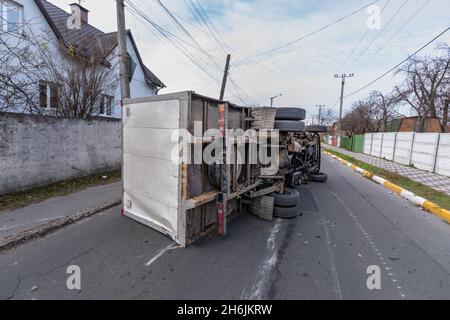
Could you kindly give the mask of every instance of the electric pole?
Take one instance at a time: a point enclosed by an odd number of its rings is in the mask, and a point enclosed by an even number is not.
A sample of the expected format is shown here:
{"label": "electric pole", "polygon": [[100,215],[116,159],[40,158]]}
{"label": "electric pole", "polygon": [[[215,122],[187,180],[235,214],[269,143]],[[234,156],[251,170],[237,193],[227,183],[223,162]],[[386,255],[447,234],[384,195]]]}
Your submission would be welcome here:
{"label": "electric pole", "polygon": [[127,44],[126,40],[127,34],[125,27],[125,9],[124,0],[116,0],[117,8],[117,16],[118,38],[119,57],[120,67],[120,77],[121,99],[130,98],[130,85],[128,73],[128,63]]}
{"label": "electric pole", "polygon": [[275,99],[282,96],[282,94],[277,95],[272,97],[270,97],[270,106],[273,107],[273,103],[274,99]]}
{"label": "electric pole", "polygon": [[325,108],[325,105],[316,105],[317,108],[319,108],[318,120],[318,124],[321,125],[323,121],[322,120],[322,108]]}
{"label": "electric pole", "polygon": [[347,77],[350,78],[351,78],[355,75],[352,73],[349,74],[344,74],[340,75],[336,74],[333,76],[336,78],[340,78],[342,81],[341,89],[340,108],[339,117],[338,128],[337,132],[338,130],[338,145],[341,134],[341,123],[343,112],[343,105],[344,93],[345,81]]}
{"label": "electric pole", "polygon": [[229,70],[229,68],[231,56],[229,53],[227,56],[225,68],[224,73],[221,90],[220,95],[219,101],[223,101],[225,92],[226,86]]}

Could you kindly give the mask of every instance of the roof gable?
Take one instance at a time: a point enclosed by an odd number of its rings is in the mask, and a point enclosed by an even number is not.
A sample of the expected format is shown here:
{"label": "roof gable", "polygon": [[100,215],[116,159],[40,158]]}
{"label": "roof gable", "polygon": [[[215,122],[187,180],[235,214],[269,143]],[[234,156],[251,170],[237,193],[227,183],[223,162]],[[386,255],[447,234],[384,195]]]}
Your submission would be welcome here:
{"label": "roof gable", "polygon": [[[101,49],[105,57],[109,55],[112,51],[118,45],[117,32],[105,33],[89,24],[83,23],[80,29],[71,30],[67,28],[67,20],[71,15],[64,10],[56,6],[45,0],[34,0],[36,4],[47,21],[58,39],[68,45],[76,45],[78,50],[87,55],[91,54],[96,49]],[[128,30],[127,32],[138,58],[140,64],[145,75],[146,80],[149,85],[155,85],[162,88],[167,86],[147,68],[143,62],[136,44],[130,31]]]}

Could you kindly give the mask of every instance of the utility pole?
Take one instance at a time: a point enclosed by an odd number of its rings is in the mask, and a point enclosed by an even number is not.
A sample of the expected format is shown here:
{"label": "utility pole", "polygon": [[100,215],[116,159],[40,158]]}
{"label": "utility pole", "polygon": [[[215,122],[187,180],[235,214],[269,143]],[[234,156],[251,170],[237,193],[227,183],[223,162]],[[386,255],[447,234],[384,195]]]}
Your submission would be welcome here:
{"label": "utility pole", "polygon": [[322,108],[325,108],[325,105],[316,105],[317,108],[319,108],[318,120],[318,124],[321,125],[323,123],[322,118]]}
{"label": "utility pole", "polygon": [[272,97],[270,97],[270,106],[273,107],[273,103],[274,99],[275,99],[282,96],[282,94],[277,95]]}
{"label": "utility pole", "polygon": [[340,75],[336,74],[333,76],[336,78],[340,78],[342,81],[341,89],[340,108],[339,116],[338,129],[338,138],[337,136],[338,141],[337,141],[339,144],[339,140],[341,135],[341,123],[343,112],[343,105],[344,93],[345,81],[347,77],[350,78],[354,77],[354,74],[352,73],[348,74],[344,74]]}
{"label": "utility pole", "polygon": [[130,98],[130,85],[128,73],[128,63],[127,44],[126,40],[127,34],[125,27],[125,9],[124,0],[116,0],[117,8],[117,15],[118,37],[119,58],[120,66],[120,77],[121,99]]}
{"label": "utility pole", "polygon": [[225,92],[226,86],[229,70],[229,68],[231,56],[229,53],[227,56],[225,68],[224,73],[221,90],[220,95],[219,101],[223,101]]}

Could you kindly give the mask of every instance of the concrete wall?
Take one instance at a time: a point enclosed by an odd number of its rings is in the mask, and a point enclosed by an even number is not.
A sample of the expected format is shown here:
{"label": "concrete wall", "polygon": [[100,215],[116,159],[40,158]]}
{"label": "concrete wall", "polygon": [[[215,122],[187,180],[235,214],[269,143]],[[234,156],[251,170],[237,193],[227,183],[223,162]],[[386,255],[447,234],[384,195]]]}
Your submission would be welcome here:
{"label": "concrete wall", "polygon": [[122,159],[121,150],[121,122],[114,119],[82,120],[32,116],[33,115],[0,113],[0,194],[22,190],[59,181],[91,174],[95,172],[118,169],[120,168]]}
{"label": "concrete wall", "polygon": [[364,153],[406,165],[412,165],[419,169],[450,177],[450,133],[426,133],[404,132],[397,133],[381,133],[365,134],[365,140]]}

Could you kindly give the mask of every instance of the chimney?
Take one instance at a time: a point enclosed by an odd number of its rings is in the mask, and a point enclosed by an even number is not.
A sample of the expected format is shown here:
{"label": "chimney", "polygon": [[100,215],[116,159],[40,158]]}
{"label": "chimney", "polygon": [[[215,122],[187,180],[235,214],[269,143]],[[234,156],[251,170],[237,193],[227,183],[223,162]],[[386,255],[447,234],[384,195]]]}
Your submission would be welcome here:
{"label": "chimney", "polygon": [[71,5],[70,3],[71,13],[74,14],[80,13],[81,23],[84,24],[88,24],[88,18],[89,10],[88,10],[79,4],[77,3],[72,3]]}

